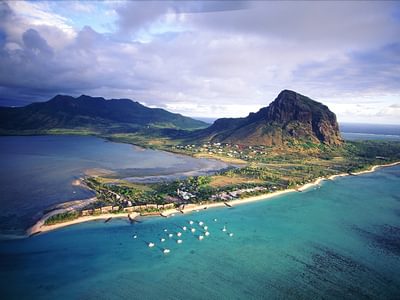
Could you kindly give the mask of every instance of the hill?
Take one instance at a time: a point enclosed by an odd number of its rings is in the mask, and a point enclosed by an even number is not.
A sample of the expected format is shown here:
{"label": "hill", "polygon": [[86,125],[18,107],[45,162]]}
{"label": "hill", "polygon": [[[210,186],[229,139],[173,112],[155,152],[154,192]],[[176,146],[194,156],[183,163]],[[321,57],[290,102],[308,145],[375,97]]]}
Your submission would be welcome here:
{"label": "hill", "polygon": [[282,145],[287,142],[300,141],[318,143],[322,143],[335,146],[341,145],[343,141],[340,135],[339,128],[335,114],[326,106],[307,97],[290,90],[284,90],[278,96],[268,107],[261,108],[258,112],[249,114],[246,118],[224,118],[216,120],[209,128],[196,131],[190,134],[189,140],[200,140],[206,142],[216,142],[233,144],[252,145],[264,145],[269,146],[278,145]]}
{"label": "hill", "polygon": [[87,130],[101,133],[128,132],[144,128],[152,127],[157,128],[168,128],[192,130],[207,127],[207,123],[157,108],[150,108],[128,99],[116,99],[106,100],[101,97],[92,97],[84,95],[76,98],[64,95],[58,95],[46,102],[33,103],[24,107],[11,108],[9,107],[0,107],[0,128],[3,133],[12,132],[58,130]]}

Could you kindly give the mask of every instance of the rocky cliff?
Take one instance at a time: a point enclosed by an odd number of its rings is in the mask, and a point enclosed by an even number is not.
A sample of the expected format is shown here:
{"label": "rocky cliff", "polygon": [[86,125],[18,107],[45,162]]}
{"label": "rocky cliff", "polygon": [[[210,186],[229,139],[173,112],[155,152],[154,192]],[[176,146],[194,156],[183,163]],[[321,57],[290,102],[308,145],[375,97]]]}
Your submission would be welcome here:
{"label": "rocky cliff", "polygon": [[307,97],[290,90],[284,90],[278,96],[269,106],[261,109],[256,113],[252,113],[245,118],[218,119],[209,127],[205,129],[197,131],[193,134],[192,138],[199,139],[205,141],[231,143],[249,145],[264,145],[268,146],[281,145],[288,141],[298,140],[306,142],[321,143],[336,146],[341,144],[343,140],[340,135],[339,129],[335,114],[326,106]]}

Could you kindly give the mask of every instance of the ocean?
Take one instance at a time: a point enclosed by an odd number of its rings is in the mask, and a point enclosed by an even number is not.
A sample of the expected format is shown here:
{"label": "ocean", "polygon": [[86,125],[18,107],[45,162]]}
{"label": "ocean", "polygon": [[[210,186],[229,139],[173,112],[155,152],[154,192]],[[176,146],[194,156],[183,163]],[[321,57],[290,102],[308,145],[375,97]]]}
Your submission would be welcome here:
{"label": "ocean", "polygon": [[[169,218],[152,217],[142,218],[140,223],[131,224],[125,219],[114,219],[107,223],[100,221],[84,223],[28,238],[0,240],[0,290],[2,299],[257,299],[400,299],[400,165],[359,176],[349,176],[329,181],[300,193],[296,192],[249,204],[204,210],[185,215],[179,214]],[[40,216],[42,211],[50,206],[69,200],[86,198],[92,195],[89,191],[71,184],[76,179],[93,170],[107,170],[123,176],[149,176],[185,174],[225,166],[209,160],[200,160],[153,150],[145,150],[125,144],[112,143],[95,137],[61,136],[38,136],[34,137],[0,137],[0,228],[2,233],[20,234]],[[396,134],[385,132],[366,132],[366,138],[375,140],[377,135],[390,140]],[[210,235],[201,240],[197,237],[205,231],[198,224],[202,220],[209,228]],[[189,220],[194,221],[195,234],[183,231],[182,226],[191,227]],[[176,232],[182,232],[182,244],[177,244]],[[156,243],[153,248],[147,247],[150,242]],[[162,253],[165,248],[171,251],[167,254]]]}
{"label": "ocean", "polygon": [[74,185],[73,182],[89,172],[105,170],[114,172],[116,176],[135,177],[143,175],[156,177],[161,174],[165,177],[186,174],[196,175],[227,167],[227,164],[216,160],[198,159],[155,150],[144,149],[127,144],[110,142],[99,138],[88,136],[13,136],[0,138],[0,234],[15,235],[21,234],[41,217],[43,211],[57,204],[67,201],[87,198],[93,196],[92,192],[80,186]]}
{"label": "ocean", "polygon": [[381,140],[400,141],[400,125],[371,124],[355,123],[340,123],[339,125],[343,138],[347,140]]}
{"label": "ocean", "polygon": [[[131,224],[125,219],[113,220],[107,223],[98,221],[81,224],[25,239],[0,241],[0,291],[3,299],[400,299],[400,165],[359,176],[349,176],[323,182],[320,187],[311,188],[301,193],[294,192],[264,201],[228,208],[216,208],[168,218],[143,218],[141,223]],[[210,236],[200,241],[197,237],[203,231],[199,225],[200,220],[209,226]],[[193,227],[198,230],[193,234],[182,230],[182,226],[190,226],[189,220],[195,221]],[[176,232],[182,232],[183,244],[177,244]],[[156,243],[152,249],[146,245],[150,242]],[[165,248],[171,249],[169,254],[162,253]],[[167,233],[174,233],[174,238],[168,238]],[[166,242],[159,242],[164,237]],[[220,230],[225,226],[227,231]]]}

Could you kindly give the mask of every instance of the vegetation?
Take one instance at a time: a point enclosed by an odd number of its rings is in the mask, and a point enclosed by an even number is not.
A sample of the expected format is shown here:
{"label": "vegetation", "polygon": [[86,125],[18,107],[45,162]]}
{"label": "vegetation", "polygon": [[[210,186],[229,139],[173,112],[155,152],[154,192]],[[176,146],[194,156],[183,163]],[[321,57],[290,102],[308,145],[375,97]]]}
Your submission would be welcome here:
{"label": "vegetation", "polygon": [[200,203],[227,200],[261,194],[289,188],[296,188],[317,178],[343,173],[349,173],[363,170],[373,165],[387,163],[400,160],[400,142],[361,142],[348,142],[342,147],[331,147],[324,145],[308,143],[298,143],[294,142],[281,148],[260,146],[243,146],[227,144],[211,143],[199,145],[169,145],[176,152],[192,155],[205,152],[211,157],[220,159],[225,157],[241,159],[247,164],[215,173],[215,175],[190,177],[182,180],[149,184],[140,184],[108,179],[104,177],[86,178],[87,185],[96,190],[99,201],[96,205],[117,205],[121,207],[150,204],[161,204],[173,203],[177,205],[189,203]]}
{"label": "vegetation", "polygon": [[69,221],[73,220],[79,217],[80,213],[76,211],[69,211],[71,212],[66,212],[54,215],[45,220],[45,225],[52,225]]}
{"label": "vegetation", "polygon": [[133,101],[126,99],[118,99],[106,100],[100,97],[81,96],[77,98],[69,96],[58,95],[48,101],[40,103],[36,103],[22,107],[0,107],[0,134],[26,134],[39,133],[62,134],[69,131],[76,133],[76,132],[102,134],[111,134],[121,132],[127,133],[139,131],[146,128],[151,128],[155,130],[164,128],[192,130],[207,127],[207,123],[160,109],[150,108]]}

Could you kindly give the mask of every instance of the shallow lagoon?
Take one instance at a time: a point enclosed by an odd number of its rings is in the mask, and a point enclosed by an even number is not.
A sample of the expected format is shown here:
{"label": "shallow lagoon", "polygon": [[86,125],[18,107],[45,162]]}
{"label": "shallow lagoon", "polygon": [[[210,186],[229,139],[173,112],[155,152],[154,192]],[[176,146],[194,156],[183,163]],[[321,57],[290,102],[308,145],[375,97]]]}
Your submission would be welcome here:
{"label": "shallow lagoon", "polygon": [[[0,281],[2,296],[6,299],[190,299],[274,299],[278,298],[335,299],[399,299],[400,292],[400,167],[396,166],[360,176],[351,176],[324,182],[320,188],[311,188],[305,192],[288,194],[265,201],[228,208],[210,209],[188,215],[179,215],[169,218],[145,218],[142,223],[130,225],[126,220],[116,220],[106,223],[100,221],[77,225],[27,239],[0,242]],[[193,234],[184,232],[180,246],[172,238],[160,247],[159,238],[166,235],[163,228],[175,233],[190,220],[203,221],[209,226],[210,236],[201,241],[196,238],[200,228]],[[220,229],[224,226],[235,235],[230,237]],[[172,251],[167,256],[161,252],[166,246]],[[156,247],[149,249],[146,242],[156,242]]]}

